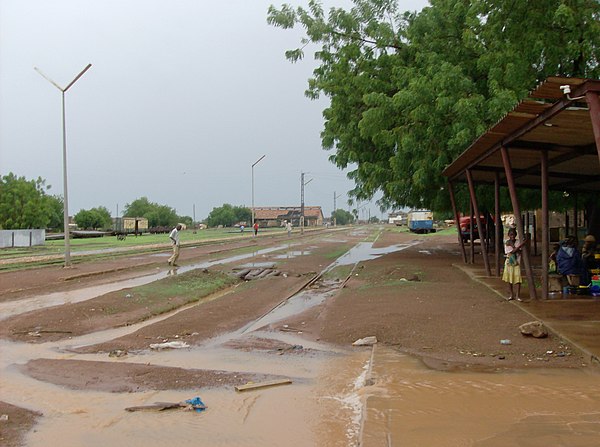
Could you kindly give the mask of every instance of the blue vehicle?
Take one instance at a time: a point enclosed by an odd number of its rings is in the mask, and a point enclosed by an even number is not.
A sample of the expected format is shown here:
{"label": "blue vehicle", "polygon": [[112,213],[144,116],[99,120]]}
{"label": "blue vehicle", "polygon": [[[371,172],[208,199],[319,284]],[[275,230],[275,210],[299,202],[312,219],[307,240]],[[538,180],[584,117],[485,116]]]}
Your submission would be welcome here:
{"label": "blue vehicle", "polygon": [[427,210],[418,210],[416,211],[412,211],[408,213],[407,222],[408,227],[411,232],[422,234],[437,232],[433,227],[433,215],[431,211]]}

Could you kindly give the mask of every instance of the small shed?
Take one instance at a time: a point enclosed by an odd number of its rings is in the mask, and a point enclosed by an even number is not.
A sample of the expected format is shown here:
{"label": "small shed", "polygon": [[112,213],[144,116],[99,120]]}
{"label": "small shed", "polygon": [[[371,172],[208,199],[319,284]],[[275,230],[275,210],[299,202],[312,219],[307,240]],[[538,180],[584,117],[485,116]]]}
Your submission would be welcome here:
{"label": "small shed", "polygon": [[[548,191],[555,190],[570,193],[600,191],[600,80],[562,77],[550,77],[543,82],[499,122],[482,135],[442,172],[448,179],[450,195],[457,223],[458,214],[454,197],[453,183],[466,182],[469,188],[471,202],[476,220],[480,217],[475,189],[476,184],[494,184],[496,223],[500,219],[499,200],[499,186],[508,186],[517,228],[523,234],[523,225],[520,206],[517,196],[517,188],[533,188],[541,190],[542,246],[541,266],[542,272],[542,296],[546,299],[548,292],[548,279],[549,235],[548,220],[549,211]],[[532,298],[537,297],[529,252],[526,248],[523,254],[524,266]],[[496,275],[499,275],[501,249],[499,245],[502,237],[497,226],[496,241]],[[491,276],[486,244],[482,240],[482,253],[487,274]],[[467,262],[465,247],[461,239],[462,258]]]}

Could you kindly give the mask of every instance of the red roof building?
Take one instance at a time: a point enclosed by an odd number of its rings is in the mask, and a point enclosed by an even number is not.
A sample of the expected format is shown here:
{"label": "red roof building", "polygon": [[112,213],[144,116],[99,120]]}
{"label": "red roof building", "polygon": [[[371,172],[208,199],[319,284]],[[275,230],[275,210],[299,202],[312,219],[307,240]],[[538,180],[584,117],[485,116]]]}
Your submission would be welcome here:
{"label": "red roof building", "polygon": [[[258,222],[260,227],[278,227],[284,225],[286,221],[291,221],[293,226],[300,227],[301,207],[297,206],[293,207],[254,207],[255,222]],[[323,214],[320,206],[304,206],[304,216],[305,226],[319,226],[323,225]]]}

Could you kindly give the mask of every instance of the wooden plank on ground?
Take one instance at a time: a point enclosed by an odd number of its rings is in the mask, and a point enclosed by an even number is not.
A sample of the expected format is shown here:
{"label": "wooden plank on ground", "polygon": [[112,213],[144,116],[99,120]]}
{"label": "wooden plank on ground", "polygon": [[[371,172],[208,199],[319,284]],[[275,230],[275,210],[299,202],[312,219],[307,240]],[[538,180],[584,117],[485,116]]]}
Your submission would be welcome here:
{"label": "wooden plank on ground", "polygon": [[274,386],[287,384],[291,384],[293,382],[289,379],[275,379],[277,380],[272,380],[258,383],[254,383],[250,382],[244,385],[236,386],[235,389],[237,391],[245,391]]}

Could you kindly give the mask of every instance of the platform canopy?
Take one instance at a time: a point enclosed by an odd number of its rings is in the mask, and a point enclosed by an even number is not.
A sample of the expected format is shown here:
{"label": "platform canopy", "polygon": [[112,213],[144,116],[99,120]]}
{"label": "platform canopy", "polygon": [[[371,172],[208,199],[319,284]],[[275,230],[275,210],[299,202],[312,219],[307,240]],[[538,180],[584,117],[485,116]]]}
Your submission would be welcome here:
{"label": "platform canopy", "polygon": [[[500,150],[503,146],[509,151],[515,187],[540,189],[541,181],[541,171],[540,152],[546,151],[548,155],[548,189],[569,192],[589,192],[600,191],[600,132],[600,115],[598,97],[600,90],[600,81],[580,78],[551,77],[544,81],[510,112],[480,137],[443,171],[443,175],[447,176],[450,182],[466,182],[466,170],[470,171],[474,183],[493,183],[498,172],[501,184],[506,184],[505,168]],[[567,92],[563,86],[569,86]]]}

